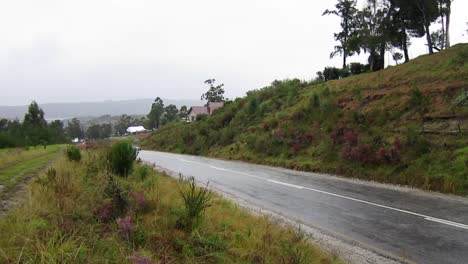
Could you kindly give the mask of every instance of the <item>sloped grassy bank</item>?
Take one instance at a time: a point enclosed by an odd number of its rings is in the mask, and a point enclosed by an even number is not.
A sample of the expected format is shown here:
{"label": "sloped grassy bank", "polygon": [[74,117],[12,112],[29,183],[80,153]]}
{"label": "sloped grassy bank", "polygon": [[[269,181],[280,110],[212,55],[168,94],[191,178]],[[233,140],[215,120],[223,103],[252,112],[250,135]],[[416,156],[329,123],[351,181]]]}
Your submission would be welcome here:
{"label": "sloped grassy bank", "polygon": [[[0,263],[199,263],[343,263],[335,257],[311,245],[303,233],[274,224],[268,218],[252,216],[226,200],[197,187],[191,181],[174,179],[154,171],[144,164],[136,164],[132,172],[126,177],[119,177],[109,171],[108,150],[99,149],[82,153],[81,160],[73,156],[74,161],[63,158],[53,164],[29,186],[24,204],[0,220]],[[192,205],[188,207],[183,198],[187,199]]]}
{"label": "sloped grassy bank", "polygon": [[329,173],[388,183],[401,184],[429,190],[464,195],[468,193],[468,44],[461,44],[431,56],[422,56],[406,64],[397,66],[378,72],[364,74],[326,83],[306,82],[298,80],[275,81],[268,87],[248,93],[246,97],[230,102],[211,116],[192,124],[174,123],[164,126],[143,142],[143,147],[156,150],[240,160],[301,170]]}

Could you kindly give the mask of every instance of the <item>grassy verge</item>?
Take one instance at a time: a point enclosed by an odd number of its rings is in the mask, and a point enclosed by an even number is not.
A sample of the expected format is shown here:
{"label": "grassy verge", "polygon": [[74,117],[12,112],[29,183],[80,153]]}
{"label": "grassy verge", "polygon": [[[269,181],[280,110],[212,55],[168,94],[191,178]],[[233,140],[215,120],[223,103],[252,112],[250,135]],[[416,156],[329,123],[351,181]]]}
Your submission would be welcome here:
{"label": "grassy verge", "polygon": [[[181,193],[190,194],[190,183],[184,180],[178,180],[154,171],[146,165],[138,164],[127,178],[118,177],[110,174],[106,168],[105,155],[100,149],[84,155],[80,162],[71,162],[63,158],[54,163],[51,168],[30,185],[28,189],[27,201],[9,215],[0,219],[0,263],[265,263],[343,263],[335,257],[322,251],[310,243],[302,232],[277,225],[267,218],[252,215],[219,196],[213,195],[199,221],[189,229],[181,221],[185,208]],[[196,188],[195,194],[204,189]]]}
{"label": "grassy verge", "polygon": [[34,173],[45,166],[49,162],[58,155],[62,147],[61,145],[52,145],[54,146],[49,146],[45,149],[42,147],[33,148],[29,150],[13,149],[5,149],[0,152],[0,185],[2,185],[8,189],[13,187],[25,177]]}

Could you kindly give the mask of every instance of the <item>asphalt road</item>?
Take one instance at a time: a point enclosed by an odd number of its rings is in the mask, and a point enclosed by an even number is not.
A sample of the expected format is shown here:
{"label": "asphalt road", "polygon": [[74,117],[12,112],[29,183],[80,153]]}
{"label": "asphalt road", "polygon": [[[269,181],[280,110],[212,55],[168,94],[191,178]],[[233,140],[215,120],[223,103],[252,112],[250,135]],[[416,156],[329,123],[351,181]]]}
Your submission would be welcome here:
{"label": "asphalt road", "polygon": [[293,219],[300,219],[303,224],[313,226],[340,238],[355,241],[361,246],[382,254],[417,263],[450,263],[459,264],[468,263],[468,204],[467,200],[440,195],[434,195],[403,188],[395,188],[312,173],[308,173],[231,161],[227,161],[194,156],[148,151],[141,151],[139,156],[142,160],[156,164],[160,167],[187,176],[194,176],[198,181],[205,182],[209,181],[211,185],[220,190],[232,194],[257,206],[273,212],[278,212]]}

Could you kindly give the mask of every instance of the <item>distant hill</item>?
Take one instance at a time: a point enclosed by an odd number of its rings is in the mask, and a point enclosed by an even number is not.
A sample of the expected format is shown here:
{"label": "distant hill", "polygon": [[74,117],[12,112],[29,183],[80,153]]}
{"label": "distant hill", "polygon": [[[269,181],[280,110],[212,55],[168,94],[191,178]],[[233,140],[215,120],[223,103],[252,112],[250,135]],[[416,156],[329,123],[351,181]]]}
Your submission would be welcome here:
{"label": "distant hill", "polygon": [[334,81],[309,83],[298,80],[274,81],[271,86],[250,93],[245,97],[227,104],[208,118],[194,123],[174,123],[162,127],[144,142],[144,148],[233,159],[317,172],[338,174],[344,176],[413,186],[428,190],[468,195],[468,44],[461,44],[436,54],[422,56],[407,63],[376,72],[358,75]]}
{"label": "distant hill", "polygon": [[[154,99],[134,99],[136,100],[113,101],[91,102],[69,103],[48,103],[42,104],[38,102],[41,108],[43,109],[48,120],[57,119],[67,119],[75,117],[96,117],[106,115],[116,116],[124,114],[133,115],[144,115],[148,113]],[[26,104],[22,106],[0,106],[0,118],[16,119],[14,118],[22,119],[28,107]],[[189,107],[193,105],[200,105],[204,103],[197,100],[177,100],[163,99],[165,105],[173,104],[179,107],[186,104]]]}

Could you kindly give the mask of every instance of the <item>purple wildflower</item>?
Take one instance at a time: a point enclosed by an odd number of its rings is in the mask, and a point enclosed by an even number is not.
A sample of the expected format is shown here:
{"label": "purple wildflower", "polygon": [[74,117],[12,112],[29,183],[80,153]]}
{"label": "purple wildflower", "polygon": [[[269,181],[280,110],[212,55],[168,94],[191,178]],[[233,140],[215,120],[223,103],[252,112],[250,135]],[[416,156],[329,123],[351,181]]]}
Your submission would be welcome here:
{"label": "purple wildflower", "polygon": [[128,258],[132,264],[153,264],[153,262],[148,258],[144,256],[131,256]]}
{"label": "purple wildflower", "polygon": [[126,216],[126,217],[117,219],[116,222],[119,228],[120,233],[123,239],[128,240],[129,240],[132,238],[134,231],[135,227],[133,223],[133,218],[130,216]]}
{"label": "purple wildflower", "polygon": [[138,191],[140,192],[130,192],[129,194],[132,200],[134,208],[138,211],[142,211],[146,209],[148,206],[148,202],[143,191]]}

